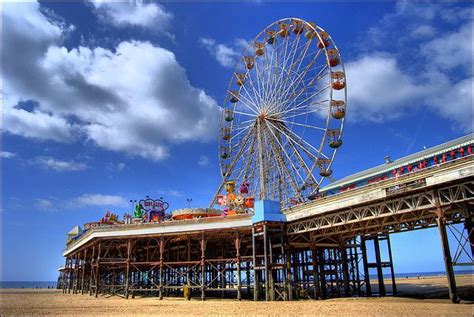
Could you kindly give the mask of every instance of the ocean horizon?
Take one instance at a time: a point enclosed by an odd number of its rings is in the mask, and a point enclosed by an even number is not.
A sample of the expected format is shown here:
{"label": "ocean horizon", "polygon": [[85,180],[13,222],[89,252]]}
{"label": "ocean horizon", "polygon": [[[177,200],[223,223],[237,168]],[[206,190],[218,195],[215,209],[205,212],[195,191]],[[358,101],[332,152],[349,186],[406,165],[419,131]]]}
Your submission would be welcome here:
{"label": "ocean horizon", "polygon": [[[0,289],[8,288],[9,289],[37,289],[35,288],[41,289],[56,288],[57,281],[0,281]],[[417,277],[442,276],[446,275],[445,271],[435,271],[431,272],[422,272],[400,273],[395,273],[396,278],[407,278]],[[474,270],[456,270],[455,273],[457,275],[474,274]],[[370,274],[371,279],[377,278],[377,274]],[[389,274],[384,274],[384,278],[389,278],[392,276]]]}

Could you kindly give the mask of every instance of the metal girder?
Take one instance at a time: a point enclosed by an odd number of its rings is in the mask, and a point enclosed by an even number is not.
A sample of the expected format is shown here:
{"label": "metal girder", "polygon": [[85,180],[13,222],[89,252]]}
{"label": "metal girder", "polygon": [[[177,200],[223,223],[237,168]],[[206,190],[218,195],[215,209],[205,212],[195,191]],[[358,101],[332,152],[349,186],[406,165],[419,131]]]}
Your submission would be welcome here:
{"label": "metal girder", "polygon": [[390,198],[383,201],[355,208],[350,208],[333,213],[317,215],[311,218],[294,222],[287,225],[287,235],[293,235],[308,232],[313,232],[313,236],[323,236],[353,232],[366,232],[367,230],[374,229],[390,232],[394,232],[419,228],[426,227],[436,223],[435,219],[436,215],[430,211],[436,208],[435,203],[435,195],[438,195],[440,204],[448,210],[447,215],[449,221],[462,221],[463,215],[461,210],[456,210],[460,203],[468,203],[474,200],[474,180],[441,188],[436,191],[434,189],[409,195]]}

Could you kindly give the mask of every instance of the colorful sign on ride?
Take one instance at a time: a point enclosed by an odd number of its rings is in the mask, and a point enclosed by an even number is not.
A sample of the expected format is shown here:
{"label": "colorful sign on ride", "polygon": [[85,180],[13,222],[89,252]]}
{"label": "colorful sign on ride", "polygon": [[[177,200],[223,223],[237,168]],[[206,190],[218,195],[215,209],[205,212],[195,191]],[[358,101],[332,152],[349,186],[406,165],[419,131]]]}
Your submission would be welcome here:
{"label": "colorful sign on ride", "polygon": [[152,199],[147,197],[146,199],[141,199],[135,206],[133,214],[133,220],[128,214],[127,216],[126,223],[131,222],[162,222],[165,218],[165,211],[169,208],[169,204],[161,199],[163,198],[157,199]]}
{"label": "colorful sign on ride", "polygon": [[245,181],[240,185],[238,194],[235,189],[236,181],[229,181],[225,183],[225,188],[227,195],[217,195],[217,204],[223,207],[224,215],[230,216],[244,213],[253,212],[254,204],[254,197],[248,195],[249,191],[249,183]]}

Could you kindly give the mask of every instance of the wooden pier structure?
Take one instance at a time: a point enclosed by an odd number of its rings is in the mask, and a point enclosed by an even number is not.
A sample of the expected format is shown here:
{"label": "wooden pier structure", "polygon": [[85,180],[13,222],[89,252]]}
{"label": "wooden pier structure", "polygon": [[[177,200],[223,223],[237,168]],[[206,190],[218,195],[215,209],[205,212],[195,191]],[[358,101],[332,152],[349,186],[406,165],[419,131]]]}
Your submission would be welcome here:
{"label": "wooden pier structure", "polygon": [[[251,215],[245,215],[164,222],[156,224],[136,224],[93,228],[64,250],[65,266],[60,271],[59,284],[63,292],[88,295],[110,294],[128,298],[146,294],[161,299],[165,296],[183,296],[205,300],[207,297],[264,300],[324,299],[331,297],[356,296],[383,296],[397,292],[390,240],[391,235],[399,232],[438,227],[451,300],[459,303],[453,267],[457,265],[471,265],[474,254],[474,157],[470,155],[449,163],[405,175],[323,198],[283,211],[287,220],[282,222],[266,221],[254,222]],[[456,246],[449,244],[448,234],[458,232]],[[386,286],[383,276],[386,272],[392,274],[391,287]],[[377,277],[377,293],[368,276],[375,273]],[[460,264],[460,255],[464,252],[471,260]],[[373,250],[374,256],[368,255],[368,249]]]}

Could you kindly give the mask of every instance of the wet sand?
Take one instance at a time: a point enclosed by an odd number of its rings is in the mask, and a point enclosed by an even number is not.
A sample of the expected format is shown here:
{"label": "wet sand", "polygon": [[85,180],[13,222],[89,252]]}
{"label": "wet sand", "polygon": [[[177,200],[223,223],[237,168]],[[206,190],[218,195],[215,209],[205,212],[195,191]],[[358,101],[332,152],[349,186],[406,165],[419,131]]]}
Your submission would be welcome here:
{"label": "wet sand", "polygon": [[[239,301],[228,299],[210,299],[203,302],[197,299],[189,301],[179,298],[166,298],[161,301],[155,297],[137,298],[127,300],[121,297],[100,296],[96,300],[93,296],[83,295],[63,294],[61,290],[35,289],[6,289],[0,290],[1,304],[0,315],[7,315],[146,315],[164,315],[173,316],[182,315],[193,316],[216,315],[342,315],[358,316],[375,315],[431,315],[472,316],[474,312],[473,302],[464,300],[459,304],[452,304],[448,299],[438,298],[428,298],[435,296],[445,297],[447,293],[446,277],[431,277],[422,279],[413,278],[397,280],[399,288],[404,296],[429,297],[425,299],[402,297],[366,298],[344,298],[319,301],[307,300],[288,302],[267,302]],[[456,277],[460,290],[473,289],[473,275]]]}

